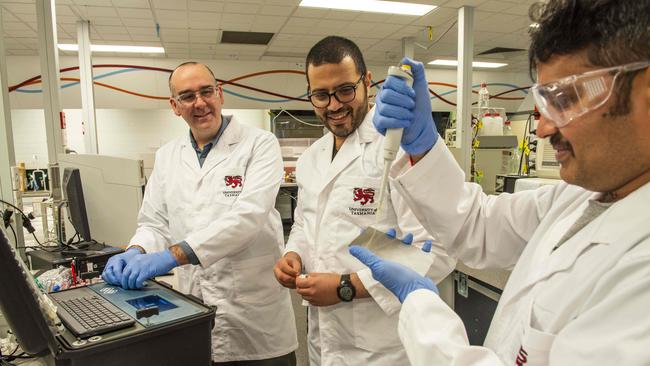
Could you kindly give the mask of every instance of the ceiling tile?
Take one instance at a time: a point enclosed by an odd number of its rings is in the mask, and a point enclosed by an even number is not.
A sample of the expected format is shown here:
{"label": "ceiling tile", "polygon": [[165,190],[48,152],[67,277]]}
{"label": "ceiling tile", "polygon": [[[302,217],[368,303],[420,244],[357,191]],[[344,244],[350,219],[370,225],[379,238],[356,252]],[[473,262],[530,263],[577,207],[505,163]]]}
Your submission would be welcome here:
{"label": "ceiling tile", "polygon": [[3,3],[2,6],[11,12],[15,14],[35,14],[35,5],[33,4],[10,3]]}
{"label": "ceiling tile", "polygon": [[4,36],[7,37],[25,38],[36,37],[36,32],[30,29],[24,30],[15,30],[5,29],[4,32]]}
{"label": "ceiling tile", "polygon": [[457,9],[464,6],[478,7],[482,4],[489,0],[451,0],[443,4],[446,7],[451,8],[455,8]]}
{"label": "ceiling tile", "polygon": [[152,0],[153,7],[156,9],[170,9],[183,10],[187,10],[188,7],[187,0]]}
{"label": "ceiling tile", "polygon": [[159,41],[159,38],[155,35],[149,35],[135,34],[131,34],[131,38],[135,41],[151,41],[149,42]]}
{"label": "ceiling tile", "polygon": [[22,21],[30,23],[36,23],[37,21],[36,14],[34,13],[32,14],[16,14],[17,17]]}
{"label": "ceiling tile", "polygon": [[3,22],[6,21],[19,21],[19,19],[13,15],[8,11],[5,9],[0,9],[1,11],[1,19]]}
{"label": "ceiling tile", "polygon": [[12,50],[7,50],[7,52],[9,55],[16,56],[30,56],[37,55],[37,52],[34,50],[29,50],[21,49],[23,50],[14,49]]}
{"label": "ceiling tile", "polygon": [[89,6],[112,6],[111,0],[73,0],[76,5]]}
{"label": "ceiling tile", "polygon": [[149,2],[146,0],[112,0],[113,5],[117,7],[136,8],[150,8]]}
{"label": "ceiling tile", "polygon": [[125,18],[150,18],[152,17],[152,13],[150,9],[125,8],[117,8],[118,13],[120,17]]}
{"label": "ceiling tile", "polygon": [[189,31],[189,36],[193,43],[194,42],[199,42],[194,40],[195,37],[209,38],[213,38],[216,39],[219,34],[219,32],[214,30],[196,30],[192,29],[190,30]]}
{"label": "ceiling tile", "polygon": [[375,22],[387,22],[392,15],[391,14],[375,13],[363,12],[358,15],[355,19],[356,21]]}
{"label": "ceiling tile", "polygon": [[126,34],[110,34],[102,33],[102,37],[104,41],[108,44],[114,44],[118,42],[123,45],[127,45],[129,44],[124,42],[128,42],[133,40],[132,39],[130,35]]}
{"label": "ceiling tile", "polygon": [[404,15],[392,15],[387,21],[387,23],[398,24],[410,24],[417,20],[417,17],[410,16]]}
{"label": "ceiling tile", "polygon": [[273,15],[288,16],[291,14],[295,7],[293,6],[289,6],[269,5],[263,5],[260,11],[260,14],[267,15]]}
{"label": "ceiling tile", "polygon": [[156,33],[155,28],[147,27],[136,27],[130,26],[126,28],[130,35],[156,35]]}
{"label": "ceiling tile", "polygon": [[155,30],[155,24],[152,18],[122,18],[122,21],[125,26],[134,26],[143,27],[148,26]]}
{"label": "ceiling tile", "polygon": [[175,50],[188,50],[189,48],[189,44],[186,42],[181,43],[175,42],[165,42],[165,47],[168,48]]}
{"label": "ceiling tile", "polygon": [[257,4],[247,4],[229,1],[225,3],[224,12],[228,13],[249,14],[257,14],[261,6]]}
{"label": "ceiling tile", "polygon": [[129,34],[126,28],[122,26],[112,26],[94,25],[94,27],[93,28],[101,34],[123,34],[127,35]]}
{"label": "ceiling tile", "polygon": [[513,6],[513,4],[499,0],[490,0],[482,4],[476,9],[479,10],[490,12],[500,12],[508,8]]}
{"label": "ceiling tile", "polygon": [[188,41],[188,37],[187,36],[175,35],[164,35],[160,37],[166,42],[186,42]]}
{"label": "ceiling tile", "polygon": [[[62,15],[72,16],[76,16],[76,15],[68,5],[60,5],[56,4],[55,11],[57,18]],[[35,13],[35,8],[34,11]]]}
{"label": "ceiling tile", "polygon": [[436,27],[449,24],[450,21],[455,21],[458,16],[458,10],[456,9],[441,7],[430,13],[424,16],[419,18],[410,24]]}
{"label": "ceiling tile", "polygon": [[86,6],[81,8],[81,12],[90,18],[103,17],[116,17],[118,16],[117,12],[114,7],[102,7],[90,6]]}
{"label": "ceiling tile", "polygon": [[333,10],[329,12],[325,18],[329,19],[344,20],[349,20],[351,21],[357,18],[363,12],[349,11],[339,11]]}
{"label": "ceiling tile", "polygon": [[222,12],[224,7],[224,2],[208,1],[203,1],[191,0],[190,2],[189,9],[193,11],[199,11],[218,12]]}
{"label": "ceiling tile", "polygon": [[195,12],[193,11],[189,13],[189,23],[192,28],[199,28],[218,29],[223,14],[211,12]]}
{"label": "ceiling tile", "polygon": [[188,29],[187,12],[182,12],[171,10],[156,10],[156,15],[160,25],[163,27],[181,28]]}
{"label": "ceiling tile", "polygon": [[3,22],[2,27],[5,30],[18,30],[16,31],[23,30],[33,30],[23,22]]}
{"label": "ceiling tile", "polygon": [[326,9],[322,9],[304,8],[298,7],[294,12],[292,18],[296,17],[311,18],[317,18],[321,19],[327,17],[328,13],[329,15],[330,10]]}
{"label": "ceiling tile", "polygon": [[118,26],[123,26],[123,24],[120,18],[116,17],[108,17],[104,18],[96,18],[91,21],[92,24],[97,25]]}
{"label": "ceiling tile", "polygon": [[528,16],[529,14],[530,5],[513,5],[506,8],[502,11],[503,13],[517,15]]}
{"label": "ceiling tile", "polygon": [[57,15],[57,24],[76,24],[77,21],[81,20],[78,16],[74,15],[70,16],[62,15]]}

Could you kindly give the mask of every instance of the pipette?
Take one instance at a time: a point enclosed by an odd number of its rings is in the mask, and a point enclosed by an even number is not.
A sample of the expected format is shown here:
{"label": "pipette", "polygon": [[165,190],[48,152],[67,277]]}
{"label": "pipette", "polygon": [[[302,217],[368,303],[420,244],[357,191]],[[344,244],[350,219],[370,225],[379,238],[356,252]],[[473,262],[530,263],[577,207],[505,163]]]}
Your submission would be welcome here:
{"label": "pipette", "polygon": [[[387,129],[384,141],[384,164],[381,182],[378,207],[376,214],[376,225],[381,221],[383,214],[383,204],[387,193],[388,177],[391,165],[395,159],[400,146],[403,130],[402,128],[396,128],[392,129]],[[394,76],[403,79],[409,87],[412,87],[413,82],[413,78],[410,65],[405,65],[403,64],[399,66],[390,66],[387,75],[390,76]]]}

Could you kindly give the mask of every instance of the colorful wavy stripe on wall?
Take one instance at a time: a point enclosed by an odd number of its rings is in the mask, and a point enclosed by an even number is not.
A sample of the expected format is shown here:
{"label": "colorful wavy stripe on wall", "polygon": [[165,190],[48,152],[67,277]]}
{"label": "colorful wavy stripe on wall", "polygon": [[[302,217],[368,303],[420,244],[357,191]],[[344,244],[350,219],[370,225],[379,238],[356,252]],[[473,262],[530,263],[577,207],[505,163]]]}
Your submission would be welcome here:
{"label": "colorful wavy stripe on wall", "polygon": [[[279,93],[250,86],[238,81],[255,77],[272,74],[296,74],[304,77],[304,72],[295,70],[269,70],[244,75],[228,80],[217,79],[223,86],[224,93],[244,99],[268,103],[282,103],[297,101],[308,103],[307,93],[296,96],[290,96]],[[93,69],[108,68],[115,68],[119,69],[94,76],[93,83],[98,86],[139,97],[156,100],[167,100],[169,96],[157,96],[140,93],[97,81],[105,78],[124,73],[147,70],[167,73],[171,73],[171,69],[134,65],[108,64],[93,65]],[[490,96],[494,99],[505,100],[523,100],[525,97],[505,97],[504,95],[516,92],[527,94],[530,86],[522,87],[505,83],[488,83],[488,87],[502,87],[511,88]],[[38,75],[9,87],[9,92],[30,93],[41,93],[42,89],[32,88],[41,82],[41,76]],[[453,106],[457,104],[448,100],[444,96],[456,93],[458,88],[455,84],[439,82],[429,82],[429,85],[443,87],[452,89],[441,93],[429,89],[433,100],[438,99]],[[79,85],[79,78],[61,77],[61,81],[66,82],[60,86],[63,89]],[[275,97],[275,99],[257,97],[233,91],[234,88],[249,90],[263,95]],[[60,69],[61,74],[80,69],[77,67]],[[384,80],[371,83],[371,87],[377,88]],[[473,89],[481,86],[473,84]],[[478,90],[472,90],[476,95]]]}

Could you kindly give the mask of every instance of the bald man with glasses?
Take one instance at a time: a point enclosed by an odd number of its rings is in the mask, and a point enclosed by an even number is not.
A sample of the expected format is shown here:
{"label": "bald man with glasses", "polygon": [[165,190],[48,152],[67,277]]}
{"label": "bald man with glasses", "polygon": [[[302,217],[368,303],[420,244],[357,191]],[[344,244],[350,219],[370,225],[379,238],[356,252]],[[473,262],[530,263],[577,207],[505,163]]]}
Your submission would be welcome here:
{"label": "bald man with glasses", "polygon": [[138,219],[138,227],[125,253],[110,258],[102,275],[107,282],[129,289],[143,288],[145,280],[164,274],[177,267],[179,291],[191,294],[216,307],[215,325],[212,332],[212,359],[216,366],[295,366],[296,328],[289,293],[274,280],[272,270],[283,249],[283,231],[279,213],[273,206],[284,173],[278,141],[270,132],[240,124],[235,117],[222,115],[223,93],[212,72],[206,65],[190,62],[180,65],[170,74],[169,83],[171,95],[169,102],[175,114],[183,118],[189,127],[189,133],[166,144],[157,151],[154,168],[146,187],[145,195]]}

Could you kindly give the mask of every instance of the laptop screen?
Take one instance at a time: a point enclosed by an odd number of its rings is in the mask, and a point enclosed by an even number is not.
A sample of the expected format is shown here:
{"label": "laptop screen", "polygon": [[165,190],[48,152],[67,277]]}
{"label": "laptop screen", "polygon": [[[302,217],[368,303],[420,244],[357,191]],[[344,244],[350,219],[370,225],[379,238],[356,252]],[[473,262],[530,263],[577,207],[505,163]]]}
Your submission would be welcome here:
{"label": "laptop screen", "polygon": [[37,287],[27,267],[11,246],[4,231],[0,229],[0,267],[2,271],[0,278],[0,310],[6,319],[9,326],[15,335],[23,351],[30,355],[41,356],[50,353],[56,353],[58,346],[54,338],[56,318],[50,318],[43,315],[48,313],[52,314],[52,311],[44,311],[40,304],[46,304],[50,301]]}

